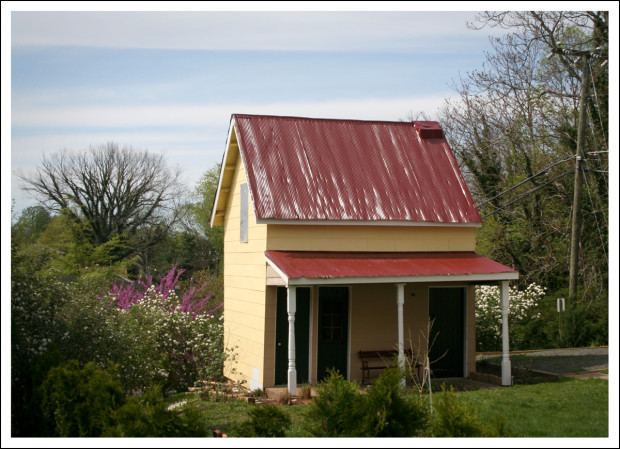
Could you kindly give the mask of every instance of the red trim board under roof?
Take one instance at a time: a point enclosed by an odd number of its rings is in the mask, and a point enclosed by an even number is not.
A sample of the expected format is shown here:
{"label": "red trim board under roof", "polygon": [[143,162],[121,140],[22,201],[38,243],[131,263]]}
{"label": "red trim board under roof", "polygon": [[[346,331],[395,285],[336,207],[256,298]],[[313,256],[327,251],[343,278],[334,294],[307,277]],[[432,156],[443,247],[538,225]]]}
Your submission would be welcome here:
{"label": "red trim board under roof", "polygon": [[388,282],[384,278],[394,279],[402,278],[403,282],[430,280],[440,276],[443,281],[450,281],[452,277],[459,277],[453,280],[509,280],[518,278],[518,272],[497,262],[472,252],[409,252],[405,253],[365,252],[325,252],[279,251],[269,250],[264,252],[268,263],[288,281],[297,279],[316,280],[353,280],[361,278],[375,282]]}
{"label": "red trim board under roof", "polygon": [[439,123],[435,122],[394,122],[324,119],[234,114],[232,120],[240,152],[246,172],[257,221],[267,222],[271,220],[308,221],[410,222],[422,223],[477,224],[483,222]]}

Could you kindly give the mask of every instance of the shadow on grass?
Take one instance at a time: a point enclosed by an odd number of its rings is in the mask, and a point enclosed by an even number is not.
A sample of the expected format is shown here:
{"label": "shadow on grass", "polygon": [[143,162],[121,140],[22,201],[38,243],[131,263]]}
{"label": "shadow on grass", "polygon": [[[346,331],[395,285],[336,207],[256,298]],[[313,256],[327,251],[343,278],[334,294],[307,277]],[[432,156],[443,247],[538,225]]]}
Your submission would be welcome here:
{"label": "shadow on grass", "polygon": [[[597,354],[562,356],[538,356],[526,354],[520,354],[511,356],[511,362],[516,384],[519,377],[524,378],[528,381],[519,383],[535,383],[537,379],[530,379],[530,377],[539,378],[538,381],[546,381],[544,373],[552,373],[558,376],[568,374],[586,371],[603,370],[608,368],[608,356]],[[493,357],[477,361],[477,371],[490,374],[501,375],[501,357]]]}
{"label": "shadow on grass", "polygon": [[[555,382],[559,380],[559,375],[537,371],[532,368],[531,364],[527,363],[516,363],[513,360],[512,367],[512,372],[515,385],[530,385],[548,382]],[[489,360],[483,360],[476,363],[476,369],[478,373],[490,374],[501,378],[501,366]]]}

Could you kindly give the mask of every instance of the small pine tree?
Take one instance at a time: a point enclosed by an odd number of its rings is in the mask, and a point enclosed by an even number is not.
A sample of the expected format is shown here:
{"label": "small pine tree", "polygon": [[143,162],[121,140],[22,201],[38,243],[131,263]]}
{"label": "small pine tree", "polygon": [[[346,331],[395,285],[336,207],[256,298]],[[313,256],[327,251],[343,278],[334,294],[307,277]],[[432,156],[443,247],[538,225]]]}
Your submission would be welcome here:
{"label": "small pine tree", "polygon": [[361,436],[386,437],[407,437],[416,436],[422,433],[427,425],[428,415],[425,407],[422,403],[420,396],[407,393],[402,385],[403,373],[398,367],[391,367],[379,376],[367,395],[366,400],[363,424],[359,427]]}
{"label": "small pine tree", "polygon": [[484,426],[479,422],[476,410],[472,407],[460,402],[454,393],[453,388],[446,389],[445,384],[442,387],[442,393],[438,402],[435,407],[435,412],[432,427],[432,435],[436,437],[480,437],[484,436]]}
{"label": "small pine tree", "polygon": [[111,413],[124,403],[124,395],[117,374],[117,368],[113,367],[106,371],[99,368],[91,362],[80,368],[77,361],[72,360],[68,364],[52,368],[42,386],[43,396],[42,408],[46,416],[54,422],[57,435],[63,437],[95,437],[100,436],[104,428],[111,424]]}
{"label": "small pine tree", "polygon": [[291,420],[287,414],[278,407],[274,405],[265,405],[252,408],[249,413],[250,419],[244,422],[238,427],[237,432],[240,437],[284,437],[287,429],[291,426]]}
{"label": "small pine tree", "polygon": [[348,381],[334,369],[328,371],[328,377],[317,386],[317,395],[309,406],[307,414],[307,430],[312,436],[320,437],[354,436],[353,434],[359,424],[361,418],[359,414],[363,409],[362,405],[363,400],[356,384]]}

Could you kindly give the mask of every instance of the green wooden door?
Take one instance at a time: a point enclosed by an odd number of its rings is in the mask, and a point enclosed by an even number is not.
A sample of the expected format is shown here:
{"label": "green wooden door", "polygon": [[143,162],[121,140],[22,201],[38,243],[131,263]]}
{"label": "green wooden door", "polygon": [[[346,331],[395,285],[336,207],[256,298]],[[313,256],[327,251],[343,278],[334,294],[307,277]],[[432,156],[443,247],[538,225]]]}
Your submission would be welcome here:
{"label": "green wooden door", "polygon": [[429,288],[429,317],[432,323],[430,342],[433,342],[429,354],[431,365],[432,375],[437,378],[452,377],[464,377],[465,320],[465,288],[442,287],[444,288]]}
{"label": "green wooden door", "polygon": [[[296,290],[296,302],[297,308],[295,318],[295,338],[297,381],[298,384],[308,383],[309,379],[309,337],[310,297],[310,288],[302,288],[298,287]],[[276,329],[275,373],[275,385],[285,385],[288,381],[288,324],[287,301],[287,289],[283,287],[277,287],[277,294]]]}
{"label": "green wooden door", "polygon": [[328,369],[335,368],[346,378],[348,377],[347,366],[348,342],[348,300],[349,292],[348,287],[320,287],[319,294],[317,366],[317,377],[320,382],[326,375]]}

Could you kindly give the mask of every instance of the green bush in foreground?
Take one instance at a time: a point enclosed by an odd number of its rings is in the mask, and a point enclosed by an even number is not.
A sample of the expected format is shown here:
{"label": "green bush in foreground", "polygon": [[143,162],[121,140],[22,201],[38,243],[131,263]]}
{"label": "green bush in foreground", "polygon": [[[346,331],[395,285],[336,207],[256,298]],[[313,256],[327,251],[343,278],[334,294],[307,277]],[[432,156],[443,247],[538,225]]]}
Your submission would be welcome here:
{"label": "green bush in foreground", "polygon": [[362,400],[356,384],[348,381],[334,369],[328,373],[328,377],[317,386],[317,395],[309,406],[307,416],[306,429],[312,436],[321,437],[353,436],[360,423],[362,411]]}
{"label": "green bush in foreground", "polygon": [[428,413],[419,395],[406,391],[402,385],[403,375],[401,370],[397,368],[390,368],[385,371],[376,381],[364,399],[364,415],[361,428],[361,436],[388,437],[401,437],[418,436],[423,432],[427,424]]}
{"label": "green bush in foreground", "polygon": [[454,393],[453,388],[447,389],[442,384],[442,391],[440,398],[435,407],[434,414],[430,427],[430,436],[439,437],[504,437],[513,436],[505,426],[506,419],[496,414],[495,426],[486,425],[480,422],[478,417],[477,410],[472,406],[462,402],[458,398]]}
{"label": "green bush in foreground", "polygon": [[265,405],[252,408],[249,413],[250,419],[242,423],[237,429],[238,436],[243,437],[284,437],[286,430],[291,426],[291,420],[287,414],[280,408],[274,405]]}
{"label": "green bush in foreground", "polygon": [[422,434],[427,426],[428,413],[419,396],[406,392],[401,383],[403,376],[399,369],[392,368],[385,371],[377,380],[367,394],[360,393],[357,384],[347,381],[335,371],[331,371],[328,378],[317,387],[318,394],[309,406],[307,417],[307,430],[312,436],[331,437],[410,437]]}
{"label": "green bush in foreground", "polygon": [[100,436],[104,428],[112,423],[111,418],[112,411],[121,406],[124,401],[124,395],[117,374],[117,367],[111,367],[107,372],[101,369],[91,362],[80,368],[77,361],[73,360],[67,364],[50,369],[46,379],[42,386],[43,396],[42,407],[44,415],[55,424],[55,431],[58,436],[65,437],[95,437]]}
{"label": "green bush in foreground", "polygon": [[112,417],[114,424],[106,428],[102,435],[106,437],[206,437],[208,431],[199,411],[184,403],[168,405],[161,392],[161,387],[155,387],[139,397],[130,397],[122,407],[113,412]]}

